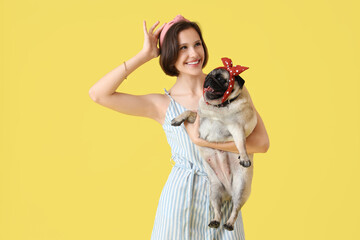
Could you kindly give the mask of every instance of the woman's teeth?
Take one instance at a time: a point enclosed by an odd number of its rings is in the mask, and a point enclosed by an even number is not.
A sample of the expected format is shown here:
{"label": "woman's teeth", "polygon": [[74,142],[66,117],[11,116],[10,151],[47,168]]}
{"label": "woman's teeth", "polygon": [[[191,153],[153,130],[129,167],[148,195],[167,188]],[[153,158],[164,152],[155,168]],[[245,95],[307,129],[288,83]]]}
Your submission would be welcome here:
{"label": "woman's teeth", "polygon": [[199,62],[199,60],[195,62],[188,63],[186,64],[192,65],[200,63]]}

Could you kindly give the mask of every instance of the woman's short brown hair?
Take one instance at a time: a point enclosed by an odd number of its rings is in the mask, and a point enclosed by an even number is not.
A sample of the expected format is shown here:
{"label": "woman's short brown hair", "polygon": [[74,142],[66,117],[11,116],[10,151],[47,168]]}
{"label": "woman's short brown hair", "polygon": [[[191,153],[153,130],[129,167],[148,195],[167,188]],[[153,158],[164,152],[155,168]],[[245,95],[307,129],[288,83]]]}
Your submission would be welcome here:
{"label": "woman's short brown hair", "polygon": [[208,60],[208,53],[206,45],[202,37],[201,31],[198,25],[194,22],[180,21],[171,26],[167,32],[160,48],[160,57],[159,61],[161,67],[166,74],[170,76],[178,76],[180,72],[176,69],[175,64],[177,60],[178,56],[179,48],[178,36],[181,31],[187,29],[192,28],[196,30],[200,37],[204,51],[204,59],[202,67],[203,69],[206,65]]}

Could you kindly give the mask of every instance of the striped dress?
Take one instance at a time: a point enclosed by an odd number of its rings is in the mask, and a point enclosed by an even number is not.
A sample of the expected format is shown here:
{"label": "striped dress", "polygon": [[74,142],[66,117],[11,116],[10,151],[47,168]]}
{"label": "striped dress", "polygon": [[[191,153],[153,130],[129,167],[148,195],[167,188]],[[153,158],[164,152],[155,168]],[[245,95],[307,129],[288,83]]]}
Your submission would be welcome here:
{"label": "striped dress", "polygon": [[178,127],[171,126],[171,120],[183,112],[187,110],[173,99],[164,87],[166,95],[170,97],[170,103],[167,110],[163,126],[172,154],[171,158],[175,163],[170,173],[167,181],[161,193],[155,218],[151,239],[156,240],[239,240],[245,240],[241,210],[235,223],[233,231],[227,231],[222,227],[230,215],[232,208],[232,201],[225,201],[222,206],[222,218],[219,228],[215,229],[207,226],[214,217],[214,213],[209,201],[210,188],[209,181],[206,173],[205,173],[201,156],[197,148],[190,139],[183,124]]}

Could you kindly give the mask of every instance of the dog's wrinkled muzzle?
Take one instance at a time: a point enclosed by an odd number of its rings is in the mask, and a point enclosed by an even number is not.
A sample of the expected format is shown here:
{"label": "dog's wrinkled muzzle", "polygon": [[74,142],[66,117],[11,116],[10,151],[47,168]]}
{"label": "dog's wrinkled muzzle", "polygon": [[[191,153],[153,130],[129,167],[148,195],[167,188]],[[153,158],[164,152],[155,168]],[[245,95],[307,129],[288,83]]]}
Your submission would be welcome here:
{"label": "dog's wrinkled muzzle", "polygon": [[224,92],[227,88],[227,86],[224,86],[224,83],[220,81],[220,80],[213,76],[208,76],[208,77],[205,81],[205,86],[212,87],[210,88],[217,89],[218,91],[222,91]]}
{"label": "dog's wrinkled muzzle", "polygon": [[224,86],[224,84],[216,78],[212,76],[207,76],[209,77],[205,80],[204,89],[203,89],[208,98],[212,99],[216,99],[222,96],[226,90],[228,86]]}

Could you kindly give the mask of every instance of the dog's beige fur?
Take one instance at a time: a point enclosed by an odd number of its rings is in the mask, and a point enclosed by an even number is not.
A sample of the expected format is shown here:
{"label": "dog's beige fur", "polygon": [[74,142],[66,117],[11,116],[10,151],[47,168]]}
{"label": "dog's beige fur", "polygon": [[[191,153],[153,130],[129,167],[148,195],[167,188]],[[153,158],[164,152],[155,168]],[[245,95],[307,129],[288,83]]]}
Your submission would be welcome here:
{"label": "dog's beige fur", "polygon": [[[234,224],[237,218],[238,213],[250,195],[253,172],[253,154],[247,155],[245,142],[247,137],[252,132],[257,123],[257,119],[255,111],[252,107],[250,101],[250,97],[246,91],[242,91],[242,87],[235,81],[233,91],[227,99],[232,99],[239,95],[236,99],[224,107],[216,107],[214,106],[221,103],[221,98],[211,100],[206,94],[199,100],[198,116],[200,117],[199,136],[203,139],[210,142],[219,142],[234,141],[240,155],[230,152],[225,152],[220,150],[198,146],[201,155],[204,163],[204,167],[210,181],[210,201],[215,213],[214,219],[210,222],[209,226],[215,228],[219,227],[221,219],[221,205],[223,201],[232,199],[233,203],[233,209],[229,218],[224,226],[228,230],[233,230]],[[172,120],[172,125],[177,126],[186,120],[192,124],[196,118],[196,112],[186,111]],[[218,69],[208,73],[216,77],[220,72],[223,78],[229,79],[229,74],[226,70]],[[209,104],[205,104],[205,99]]]}

